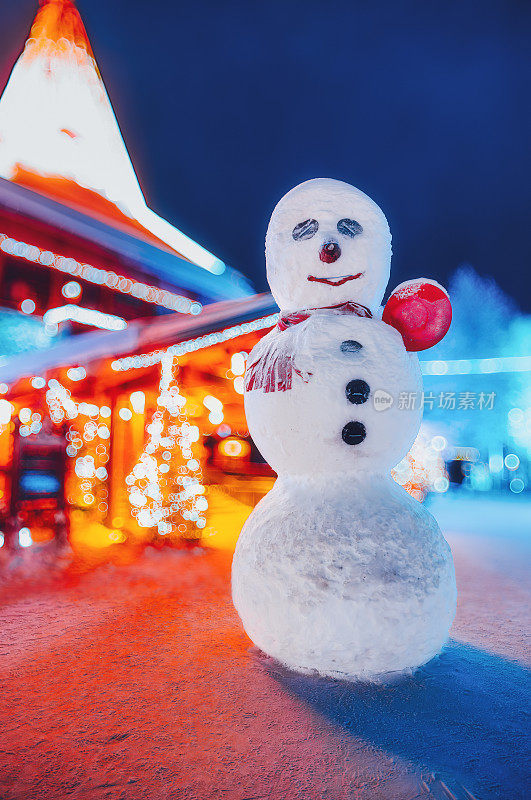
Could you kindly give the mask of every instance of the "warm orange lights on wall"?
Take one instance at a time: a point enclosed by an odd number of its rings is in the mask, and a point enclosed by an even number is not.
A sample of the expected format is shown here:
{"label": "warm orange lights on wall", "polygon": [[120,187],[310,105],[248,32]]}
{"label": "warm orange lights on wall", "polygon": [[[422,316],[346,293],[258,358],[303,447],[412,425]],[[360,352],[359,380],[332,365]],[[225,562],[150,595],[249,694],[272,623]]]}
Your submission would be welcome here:
{"label": "warm orange lights on wall", "polygon": [[249,443],[247,441],[231,437],[221,441],[219,445],[219,451],[224,456],[234,458],[246,458],[250,453],[251,448]]}

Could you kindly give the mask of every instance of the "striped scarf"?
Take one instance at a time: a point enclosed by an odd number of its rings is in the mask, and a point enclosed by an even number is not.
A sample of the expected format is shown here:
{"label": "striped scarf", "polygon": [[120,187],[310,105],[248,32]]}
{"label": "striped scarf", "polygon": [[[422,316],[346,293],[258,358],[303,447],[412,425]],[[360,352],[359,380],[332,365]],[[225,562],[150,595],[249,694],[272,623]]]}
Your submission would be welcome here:
{"label": "striped scarf", "polygon": [[[321,308],[313,308],[281,315],[275,327],[255,348],[255,359],[247,365],[245,380],[245,387],[246,391],[262,389],[266,392],[285,391],[292,388],[292,381],[294,371],[305,382],[309,381],[312,373],[306,373],[298,369],[295,363],[291,337],[280,335],[291,327],[307,321],[314,312],[325,310]],[[360,317],[371,318],[372,314],[369,309],[359,303],[349,302],[324,308],[337,315],[353,314]]]}

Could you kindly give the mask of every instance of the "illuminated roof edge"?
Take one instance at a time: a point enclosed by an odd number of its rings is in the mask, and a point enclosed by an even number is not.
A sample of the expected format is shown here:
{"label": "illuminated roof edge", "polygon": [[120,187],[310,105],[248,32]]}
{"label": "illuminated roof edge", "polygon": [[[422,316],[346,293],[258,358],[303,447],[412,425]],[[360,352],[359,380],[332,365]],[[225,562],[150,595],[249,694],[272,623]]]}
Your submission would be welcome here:
{"label": "illuminated roof edge", "polygon": [[0,367],[0,381],[10,384],[23,377],[38,375],[60,367],[80,364],[85,365],[93,361],[134,352],[142,348],[158,346],[162,347],[187,339],[277,312],[278,307],[270,294],[261,294],[237,300],[227,300],[206,306],[198,317],[185,317],[179,314],[166,315],[155,320],[133,321],[125,330],[116,332],[92,332],[78,335],[45,350],[8,359]]}
{"label": "illuminated roof edge", "polygon": [[250,296],[254,291],[251,284],[237,271],[227,267],[223,274],[215,275],[165,250],[74,209],[0,177],[0,205],[88,241],[115,253],[136,266],[145,277],[157,278],[169,286],[199,293],[215,301]]}

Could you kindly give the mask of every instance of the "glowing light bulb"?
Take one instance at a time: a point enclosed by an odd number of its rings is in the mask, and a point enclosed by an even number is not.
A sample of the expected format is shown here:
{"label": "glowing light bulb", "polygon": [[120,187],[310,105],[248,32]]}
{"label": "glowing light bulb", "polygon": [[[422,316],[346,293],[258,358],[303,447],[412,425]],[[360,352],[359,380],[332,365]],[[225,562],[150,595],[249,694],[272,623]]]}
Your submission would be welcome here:
{"label": "glowing light bulb", "polygon": [[223,403],[217,398],[211,395],[206,395],[203,400],[205,407],[211,411],[220,411],[223,407]]}
{"label": "glowing light bulb", "polygon": [[520,465],[520,461],[519,457],[515,454],[510,453],[506,456],[504,461],[505,465],[509,470],[513,471],[517,469]]}
{"label": "glowing light bulb", "polygon": [[7,425],[11,421],[11,417],[14,410],[14,406],[8,401],[2,398],[0,401],[0,425]]}
{"label": "glowing light bulb", "polygon": [[67,377],[71,380],[75,382],[85,379],[87,374],[85,368],[81,367],[73,367],[67,370]]}
{"label": "glowing light bulb", "polygon": [[509,421],[513,424],[518,425],[522,423],[524,419],[524,412],[519,408],[512,408],[508,413]]}
{"label": "glowing light bulb", "polygon": [[245,358],[242,352],[238,353],[234,353],[231,358],[231,369],[232,373],[236,376],[242,376],[245,371]]}
{"label": "glowing light bulb", "polygon": [[19,530],[18,538],[20,547],[25,548],[30,547],[33,543],[30,528],[24,527]]}
{"label": "glowing light bulb", "polygon": [[140,414],[144,412],[145,404],[145,396],[144,392],[140,391],[135,391],[131,393],[131,394],[129,399],[134,412]]}
{"label": "glowing light bulb", "polygon": [[68,299],[73,299],[77,298],[81,295],[82,289],[81,285],[76,281],[70,281],[63,286],[61,291],[63,296]]}
{"label": "glowing light bulb", "polygon": [[28,315],[32,314],[35,310],[36,306],[34,301],[29,298],[23,300],[20,306],[21,311],[25,314]]}
{"label": "glowing light bulb", "polygon": [[19,410],[19,418],[22,423],[28,423],[31,419],[31,413],[32,415],[31,409],[25,407]]}

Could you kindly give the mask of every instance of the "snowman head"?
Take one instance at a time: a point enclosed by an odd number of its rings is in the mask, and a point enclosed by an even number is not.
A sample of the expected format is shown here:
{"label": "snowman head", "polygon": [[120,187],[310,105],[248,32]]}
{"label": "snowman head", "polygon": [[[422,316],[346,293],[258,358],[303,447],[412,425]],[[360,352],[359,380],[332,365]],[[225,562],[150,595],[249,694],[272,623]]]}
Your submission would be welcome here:
{"label": "snowman head", "polygon": [[282,198],[274,209],[268,228],[266,239],[266,253],[267,275],[273,296],[283,311],[335,305],[349,301],[360,303],[375,312],[380,303],[389,278],[391,254],[391,235],[387,221],[381,209],[365,194],[351,185],[334,179],[319,178],[307,181],[295,187]]}

